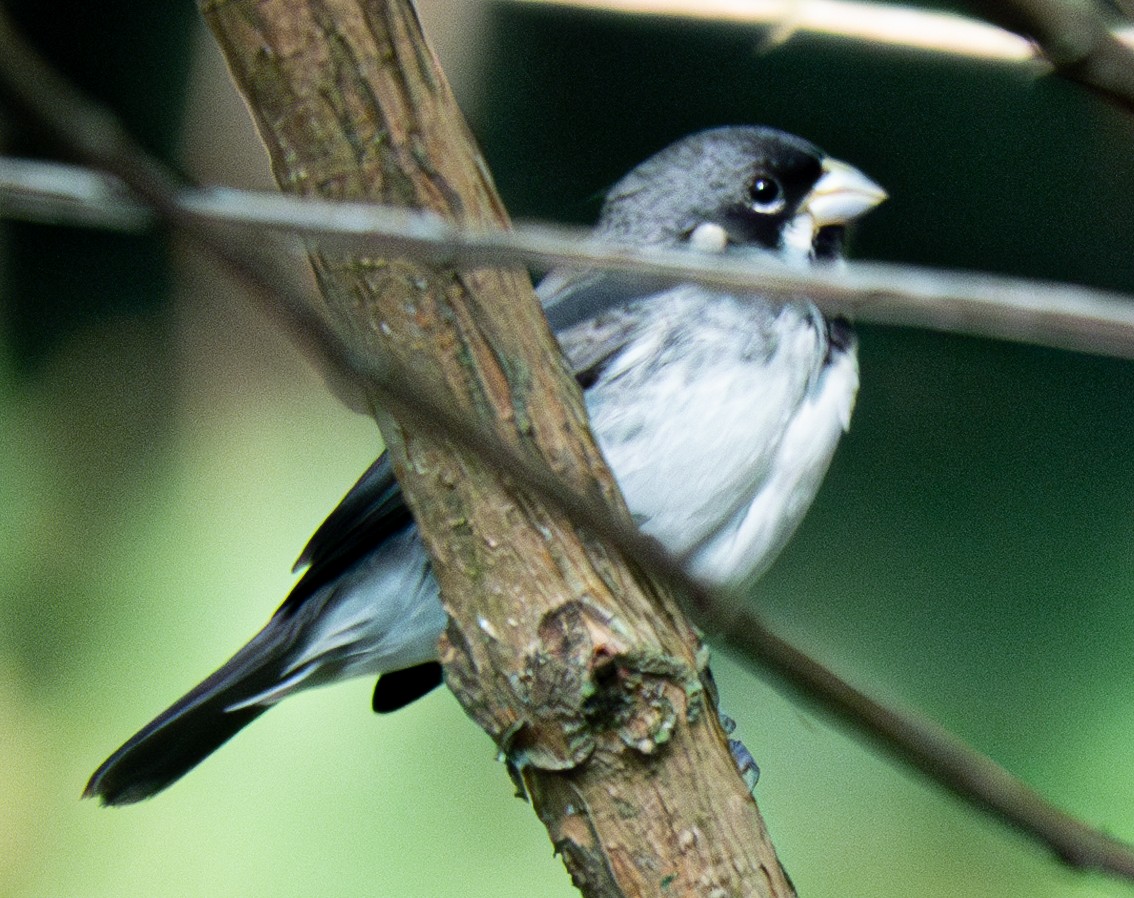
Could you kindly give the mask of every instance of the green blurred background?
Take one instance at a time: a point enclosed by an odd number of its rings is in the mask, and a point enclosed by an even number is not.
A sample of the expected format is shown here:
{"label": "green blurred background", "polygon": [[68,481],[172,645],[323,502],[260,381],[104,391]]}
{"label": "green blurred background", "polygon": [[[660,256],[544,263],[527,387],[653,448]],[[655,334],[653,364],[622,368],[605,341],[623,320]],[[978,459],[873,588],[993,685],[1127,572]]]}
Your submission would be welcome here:
{"label": "green blurred background", "polygon": [[[388,719],[369,714],[370,683],[360,681],[300,696],[275,709],[168,792],[143,805],[109,812],[77,799],[88,774],[120,742],[244,643],[285,595],[298,548],[378,449],[374,426],[337,406],[316,377],[224,278],[182,246],[39,228],[8,228],[4,236],[0,416],[0,894],[26,896],[572,895],[572,889],[531,810],[515,798],[490,744],[443,691]],[[854,423],[809,520],[752,598],[781,630],[872,691],[931,713],[1065,807],[1116,834],[1134,840],[1134,364],[947,335],[862,326],[862,394]],[[421,12],[486,151],[505,199],[517,217],[590,221],[600,192],[639,159],[684,133],[710,125],[757,121],[800,133],[869,173],[893,195],[856,235],[855,256],[1072,280],[1134,292],[1134,123],[1073,87],[1022,68],[801,35],[774,47],[756,27],[561,11],[534,5],[431,2]],[[1099,877],[1073,875],[1027,842],[928,786],[722,656],[715,665],[725,705],[764,771],[757,794],[786,867],[805,896],[1110,896],[1132,891]],[[268,185],[264,156],[190,3],[107,5],[25,3],[17,11],[87,89],[117,104],[137,132],[206,183]],[[10,151],[35,152],[34,136],[4,120]]]}

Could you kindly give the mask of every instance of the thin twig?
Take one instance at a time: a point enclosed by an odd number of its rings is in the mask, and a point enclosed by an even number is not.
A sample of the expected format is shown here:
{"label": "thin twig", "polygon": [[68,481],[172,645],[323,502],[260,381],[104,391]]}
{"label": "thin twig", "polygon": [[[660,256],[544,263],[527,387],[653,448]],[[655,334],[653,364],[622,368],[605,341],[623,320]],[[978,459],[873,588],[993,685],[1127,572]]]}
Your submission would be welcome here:
{"label": "thin twig", "polygon": [[[325,249],[364,251],[449,265],[478,266],[516,264],[621,270],[665,281],[695,281],[717,287],[786,297],[806,292],[827,312],[849,313],[864,321],[997,338],[1134,359],[1134,296],[1071,285],[909,266],[859,262],[824,270],[797,270],[751,260],[733,260],[674,250],[649,252],[597,242],[583,230],[532,224],[518,225],[511,231],[466,231],[429,213],[362,203],[339,203],[264,192],[214,188],[202,190],[181,189],[174,198],[181,213],[204,225],[220,225],[257,235],[270,231],[298,236]],[[0,215],[137,230],[155,221],[117,179],[78,167],[0,158]]]}
{"label": "thin twig", "polygon": [[[259,244],[245,244],[229,231],[190,213],[179,203],[175,179],[133,143],[108,115],[93,108],[16,38],[0,8],[0,94],[50,130],[61,145],[85,161],[113,172],[159,219],[178,228],[240,276],[263,307],[320,362],[342,375],[362,380],[392,408],[418,426],[454,440],[487,457],[514,483],[528,489],[647,569],[671,582],[689,596],[692,616],[750,662],[764,668],[880,746],[962,798],[994,815],[1045,845],[1070,864],[1134,880],[1134,849],[1061,811],[995,763],[925,718],[881,705],[769,630],[760,618],[723,593],[700,586],[657,542],[613,520],[603,502],[576,493],[553,476],[543,463],[512,449],[482,427],[448,411],[442,400],[415,387],[414,379],[378,366],[367,354],[358,352],[259,251]],[[78,137],[72,129],[76,123],[95,126]]]}

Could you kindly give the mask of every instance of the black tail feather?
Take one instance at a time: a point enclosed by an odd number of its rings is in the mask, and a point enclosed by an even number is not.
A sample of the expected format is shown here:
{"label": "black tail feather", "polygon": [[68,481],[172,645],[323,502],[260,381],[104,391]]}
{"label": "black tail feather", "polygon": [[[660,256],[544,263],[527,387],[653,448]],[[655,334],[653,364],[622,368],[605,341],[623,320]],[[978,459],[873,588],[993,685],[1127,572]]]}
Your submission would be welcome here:
{"label": "black tail feather", "polygon": [[[196,721],[184,727],[163,726],[150,732],[143,731],[126,743],[101,765],[91,778],[82,794],[84,798],[97,796],[104,806],[117,806],[141,801],[166,788],[194,767],[264,711],[266,707],[256,706],[233,712],[212,713],[208,722]],[[199,718],[200,711],[191,715]]]}
{"label": "black tail feather", "polygon": [[266,627],[223,666],[130,738],[96,770],[84,790],[83,797],[98,797],[104,805],[121,805],[141,801],[168,787],[264,712],[268,706],[258,705],[228,709],[250,699],[278,683],[283,669],[282,660],[291,640],[291,627],[277,615]]}

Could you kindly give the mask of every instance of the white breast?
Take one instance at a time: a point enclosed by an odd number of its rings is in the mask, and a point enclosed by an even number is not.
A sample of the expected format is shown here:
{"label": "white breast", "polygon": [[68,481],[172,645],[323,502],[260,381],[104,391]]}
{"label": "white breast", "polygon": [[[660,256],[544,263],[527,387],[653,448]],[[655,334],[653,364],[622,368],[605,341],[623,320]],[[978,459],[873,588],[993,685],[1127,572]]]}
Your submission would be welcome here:
{"label": "white breast", "polygon": [[678,288],[642,302],[634,311],[642,317],[627,345],[603,370],[585,396],[595,434],[639,525],[678,555],[687,557],[694,573],[709,582],[739,583],[763,573],[793,532],[817,492],[839,438],[848,423],[858,383],[854,352],[833,351],[829,360],[826,327],[811,303],[793,303],[774,308],[758,297],[712,294],[692,288]]}

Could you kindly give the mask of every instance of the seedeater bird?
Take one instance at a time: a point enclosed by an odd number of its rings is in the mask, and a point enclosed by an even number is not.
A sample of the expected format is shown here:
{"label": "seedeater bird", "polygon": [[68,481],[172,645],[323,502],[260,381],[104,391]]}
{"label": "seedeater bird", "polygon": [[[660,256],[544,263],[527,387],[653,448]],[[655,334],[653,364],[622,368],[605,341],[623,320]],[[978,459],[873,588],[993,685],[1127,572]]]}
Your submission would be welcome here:
{"label": "seedeater bird", "polygon": [[[536,288],[560,345],[582,388],[594,434],[640,528],[689,562],[692,573],[707,584],[747,584],[765,571],[799,523],[814,498],[851,413],[858,386],[855,336],[846,320],[825,318],[805,296],[787,301],[687,284],[660,286],[626,274],[554,270]],[[441,683],[435,648],[446,620],[428,558],[384,453],[367,471],[315,533],[295,565],[306,571],[265,627],[224,665],[131,738],[95,771],[84,793],[112,806],[142,800],[167,787],[275,703],[296,691],[350,677],[379,675],[373,708],[385,712],[404,705]],[[886,193],[866,176],[799,138],[765,127],[725,127],[694,134],[666,148],[629,172],[607,195],[595,234],[614,243],[644,247],[691,247],[705,253],[752,254],[799,266],[840,260],[846,225],[885,199]]]}

